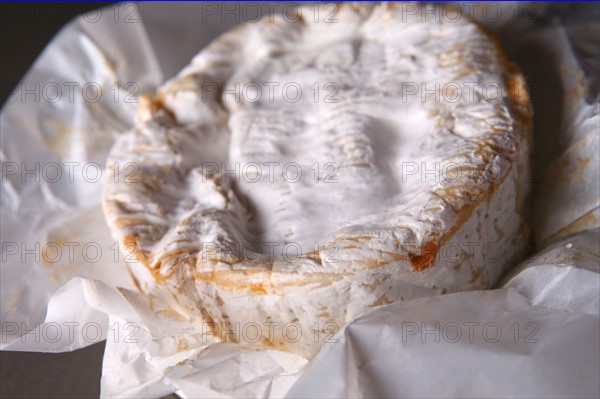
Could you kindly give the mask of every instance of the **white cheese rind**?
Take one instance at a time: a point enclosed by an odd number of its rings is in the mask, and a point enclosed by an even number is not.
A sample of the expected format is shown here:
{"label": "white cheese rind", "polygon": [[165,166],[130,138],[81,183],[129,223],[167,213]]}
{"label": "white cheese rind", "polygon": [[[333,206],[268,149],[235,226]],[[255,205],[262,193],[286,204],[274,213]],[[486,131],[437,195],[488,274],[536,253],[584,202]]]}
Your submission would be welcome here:
{"label": "white cheese rind", "polygon": [[[105,186],[104,209],[116,239],[135,248],[135,257],[153,273],[157,283],[144,289],[163,298],[163,304],[201,327],[206,324],[240,332],[234,338],[294,351],[310,358],[324,342],[315,338],[315,329],[336,329],[366,309],[391,302],[447,292],[491,287],[504,269],[517,259],[527,240],[523,205],[527,197],[526,174],[530,125],[522,80],[499,52],[495,42],[472,23],[425,22],[390,5],[353,5],[340,6],[334,25],[306,21],[291,24],[281,19],[244,25],[220,38],[199,54],[179,76],[164,85],[156,99],[141,102],[135,130],[122,136],[114,146],[108,165],[134,163],[138,172],[126,182],[114,168]],[[243,89],[236,100],[236,87],[265,87],[267,82],[300,87],[304,96],[296,100],[264,94],[256,98]],[[323,90],[329,82],[337,90],[332,102],[314,98],[314,85]],[[291,162],[303,172],[298,182],[277,173]],[[335,182],[315,178],[315,169],[327,174],[326,164],[333,164]],[[301,337],[280,335],[291,330],[266,328],[266,322],[301,330]],[[253,323],[263,326],[259,337],[244,337],[243,330]],[[496,86],[502,95],[492,101],[482,89]],[[237,177],[214,171],[224,163],[228,171],[239,165]],[[260,165],[261,180],[245,169],[250,163]],[[436,86],[447,89],[422,99],[422,93]],[[291,245],[303,255],[281,251]],[[271,162],[279,163],[273,170],[265,166]],[[406,93],[417,86],[417,95]]]}

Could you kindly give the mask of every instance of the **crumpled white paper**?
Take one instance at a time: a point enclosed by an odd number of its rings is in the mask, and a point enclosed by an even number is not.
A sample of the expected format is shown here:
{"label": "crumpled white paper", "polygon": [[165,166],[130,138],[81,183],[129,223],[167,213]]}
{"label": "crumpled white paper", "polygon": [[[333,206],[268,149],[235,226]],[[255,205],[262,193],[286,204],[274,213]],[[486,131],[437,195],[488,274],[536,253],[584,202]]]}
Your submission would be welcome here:
{"label": "crumpled white paper", "polygon": [[598,250],[600,229],[581,233],[546,249],[523,264],[518,272],[497,290],[457,293],[389,305],[357,318],[338,335],[339,343],[326,346],[313,361],[289,392],[289,397],[597,397],[600,371],[600,331],[598,327],[600,312],[600,254]]}
{"label": "crumpled white paper", "polygon": [[[106,339],[101,394],[106,397],[159,397],[176,391],[181,397],[449,396],[600,397],[599,342],[599,240],[598,223],[598,86],[599,76],[597,7],[569,10],[542,6],[516,13],[509,3],[500,6],[506,17],[491,21],[482,17],[482,5],[474,7],[476,17],[503,38],[503,43],[530,76],[538,71],[552,87],[550,100],[534,103],[537,123],[545,124],[543,114],[553,119],[550,151],[539,143],[533,144],[546,175],[536,183],[534,236],[541,252],[514,269],[497,290],[459,293],[395,304],[366,313],[341,330],[313,361],[276,350],[214,342],[184,324],[153,310],[152,304],[137,294],[127,270],[133,266],[112,241],[99,206],[102,181],[95,178],[115,136],[131,125],[139,93],[152,93],[156,86],[176,73],[203,45],[244,18],[240,5],[230,5],[234,13],[217,13],[205,4],[122,4],[75,20],[57,35],[34,65],[0,114],[2,178],[0,206],[2,246],[1,289],[1,349],[56,352],[73,350]],[[532,91],[548,94],[543,87],[531,87]],[[62,92],[59,101],[54,101],[58,86]],[[535,60],[542,55],[554,61]],[[63,175],[54,183],[57,169]]]}

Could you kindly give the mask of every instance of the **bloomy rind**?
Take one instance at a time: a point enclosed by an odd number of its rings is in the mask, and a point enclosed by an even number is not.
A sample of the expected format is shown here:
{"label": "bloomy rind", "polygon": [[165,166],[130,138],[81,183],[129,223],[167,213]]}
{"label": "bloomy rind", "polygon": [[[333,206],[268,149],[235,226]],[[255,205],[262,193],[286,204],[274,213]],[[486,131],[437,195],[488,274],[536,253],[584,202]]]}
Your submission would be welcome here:
{"label": "bloomy rind", "polygon": [[[167,83],[156,97],[141,100],[135,131],[120,138],[112,152],[108,165],[134,163],[139,169],[131,182],[119,181],[119,171],[113,169],[105,186],[103,208],[115,236],[153,275],[158,285],[144,288],[150,294],[164,289],[174,293],[164,306],[175,308],[193,323],[209,322],[229,328],[235,323],[274,321],[299,324],[306,335],[296,342],[262,335],[260,343],[312,357],[323,343],[311,341],[311,325],[333,323],[340,326],[364,310],[396,301],[460,290],[489,288],[514,258],[491,262],[477,254],[455,265],[444,258],[444,251],[464,242],[486,240],[503,245],[516,253],[528,242],[524,205],[528,196],[528,186],[522,177],[526,174],[531,133],[531,110],[524,81],[517,68],[508,61],[493,40],[475,30],[468,30],[477,44],[487,50],[478,52],[458,42],[437,56],[440,68],[449,68],[457,79],[474,72],[469,66],[492,62],[504,93],[499,104],[473,104],[474,112],[493,109],[493,116],[478,119],[461,108],[462,118],[471,122],[475,133],[456,125],[456,115],[439,105],[423,104],[437,120],[439,131],[461,138],[460,147],[453,148],[440,160],[458,164],[451,172],[469,175],[458,183],[446,180],[429,185],[402,210],[390,214],[385,224],[342,227],[326,240],[338,248],[337,261],[330,261],[326,247],[304,252],[295,262],[258,253],[253,260],[239,254],[239,244],[245,242],[242,223],[252,217],[252,210],[239,193],[210,174],[190,175],[195,166],[188,164],[191,150],[198,159],[219,160],[217,155],[225,145],[222,138],[228,133],[227,116],[250,105],[223,102],[217,92],[209,95],[203,82],[229,82],[246,53],[242,45],[246,36],[274,29],[278,32],[253,58],[277,56],[279,43],[301,35],[309,22],[289,26],[280,20],[243,26],[221,37],[198,55],[179,77]],[[340,6],[339,18],[360,19],[379,18],[384,30],[392,26],[396,6]],[[359,161],[348,166],[367,169],[373,161],[366,146]],[[191,180],[206,193],[185,203]],[[169,104],[191,103],[190,109],[204,109],[197,115]],[[208,144],[201,148],[195,143],[201,136]],[[349,109],[340,104],[336,112],[341,115]],[[341,148],[350,160],[355,153]],[[468,57],[490,57],[475,62]]]}

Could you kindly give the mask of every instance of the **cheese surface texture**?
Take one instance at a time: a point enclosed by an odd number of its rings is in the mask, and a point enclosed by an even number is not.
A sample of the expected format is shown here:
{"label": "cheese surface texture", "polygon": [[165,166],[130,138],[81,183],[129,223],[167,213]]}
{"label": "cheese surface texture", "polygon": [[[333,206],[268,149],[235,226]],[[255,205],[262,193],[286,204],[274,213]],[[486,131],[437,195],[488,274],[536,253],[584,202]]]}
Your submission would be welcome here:
{"label": "cheese surface texture", "polygon": [[133,130],[120,136],[110,155],[111,174],[105,181],[103,207],[114,236],[136,258],[135,277],[161,310],[169,311],[222,339],[270,346],[311,357],[336,330],[365,310],[392,302],[462,290],[490,288],[504,270],[518,260],[527,242],[526,214],[528,149],[531,126],[526,90],[518,70],[507,61],[493,39],[469,21],[426,20],[395,5],[351,4],[334,6],[337,11],[316,21],[313,13],[299,11],[295,18],[268,18],[241,26],[210,43],[178,76],[164,84],[154,98],[142,98]]}

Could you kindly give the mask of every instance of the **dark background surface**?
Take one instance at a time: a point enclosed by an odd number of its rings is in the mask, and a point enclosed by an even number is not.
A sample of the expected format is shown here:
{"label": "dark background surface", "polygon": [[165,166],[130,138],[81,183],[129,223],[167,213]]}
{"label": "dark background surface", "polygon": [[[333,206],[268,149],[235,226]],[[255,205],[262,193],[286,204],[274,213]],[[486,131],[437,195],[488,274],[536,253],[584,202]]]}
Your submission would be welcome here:
{"label": "dark background surface", "polygon": [[0,62],[1,94],[0,99],[2,105],[12,90],[24,75],[46,45],[65,24],[80,14],[111,4],[111,3],[7,3],[2,2],[0,6],[0,56],[3,62]]}
{"label": "dark background surface", "polygon": [[[0,398],[81,398],[98,397],[100,393],[100,379],[104,342],[69,353],[52,354],[0,351]],[[0,74],[1,84],[0,103],[4,104],[8,96],[53,36],[68,22],[79,14],[110,4],[106,3],[0,3]]]}
{"label": "dark background surface", "polygon": [[0,398],[94,398],[100,396],[100,382],[102,358],[104,350],[104,342],[69,353],[52,354],[27,352],[0,352]]}

